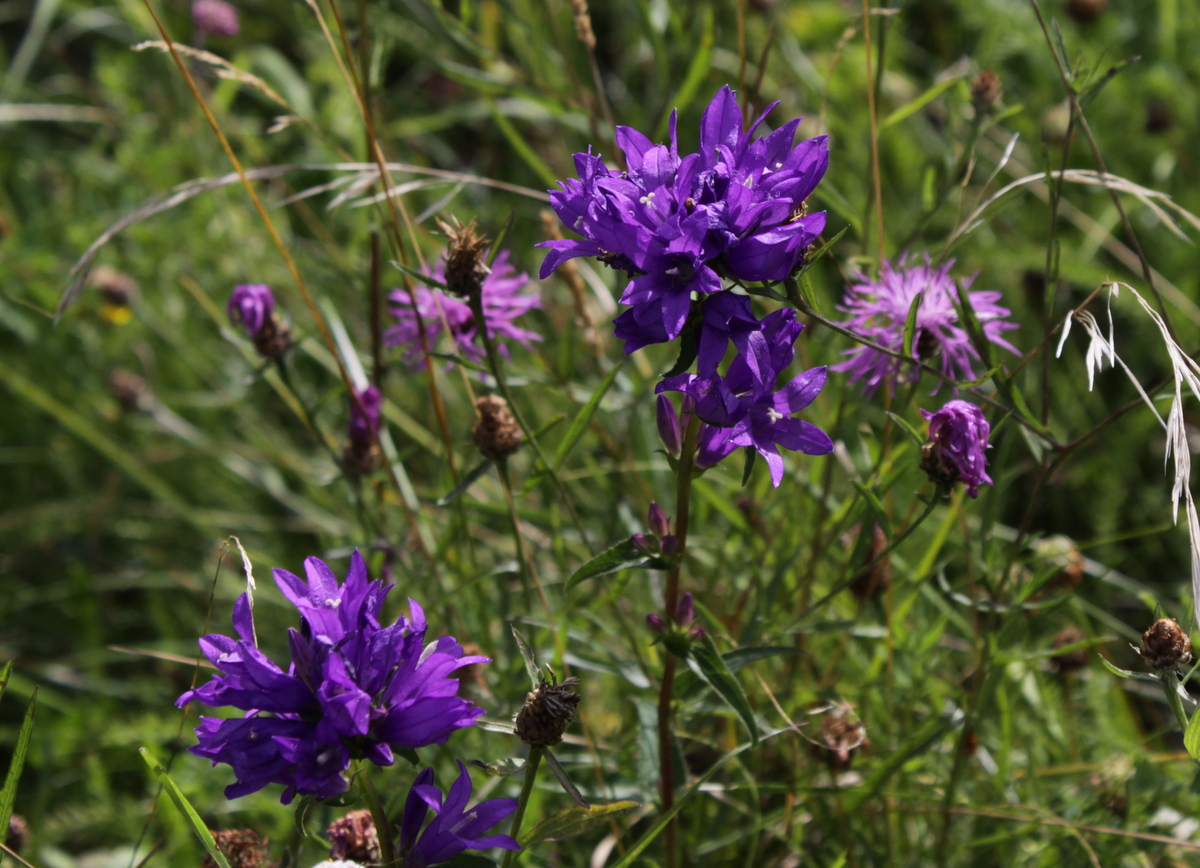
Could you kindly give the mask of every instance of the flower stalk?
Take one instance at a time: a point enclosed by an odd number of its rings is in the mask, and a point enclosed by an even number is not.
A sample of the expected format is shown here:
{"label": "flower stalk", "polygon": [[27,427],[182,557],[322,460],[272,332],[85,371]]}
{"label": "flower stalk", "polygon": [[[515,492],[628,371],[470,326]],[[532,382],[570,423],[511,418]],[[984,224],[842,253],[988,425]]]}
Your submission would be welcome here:
{"label": "flower stalk", "polygon": [[355,777],[355,781],[370,811],[379,841],[383,868],[398,864],[397,854],[394,849],[391,832],[391,825],[381,798],[370,777],[366,761],[358,761],[359,768]]}
{"label": "flower stalk", "polygon": [[[527,806],[533,790],[542,757],[542,750],[531,746],[525,769],[525,774],[511,828],[511,836],[519,841],[520,832]],[[508,868],[515,860],[521,850],[507,850],[501,862],[501,868]]]}

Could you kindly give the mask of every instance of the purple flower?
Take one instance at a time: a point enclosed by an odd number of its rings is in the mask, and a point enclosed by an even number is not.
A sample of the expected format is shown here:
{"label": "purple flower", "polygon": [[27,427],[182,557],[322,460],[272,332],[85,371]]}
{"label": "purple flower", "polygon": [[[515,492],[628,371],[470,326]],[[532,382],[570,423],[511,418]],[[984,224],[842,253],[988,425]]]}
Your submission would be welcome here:
{"label": "purple flower", "polygon": [[367,758],[379,765],[391,765],[394,749],[412,749],[445,742],[455,730],[471,725],[484,711],[456,695],[460,683],[450,674],[463,666],[490,661],[486,657],[466,656],[456,640],[447,636],[425,644],[427,626],[421,606],[410,599],[411,615],[383,628],[378,621],[383,602],[392,586],[369,580],[363,559],[355,550],[345,582],[341,585],[326,563],[310,556],[304,563],[308,581],[276,568],[274,578],[283,595],[301,612],[300,628],[287,631],[291,662],[286,671],[259,650],[249,595],[243,593],[234,605],[233,622],[238,640],[214,633],[200,640],[200,647],[219,672],[210,682],[180,696],[179,707],[195,700],[211,707],[231,706],[246,712],[245,717],[225,719],[202,717],[192,754],[232,765],[238,782],[225,789],[227,798],[237,798],[276,782],[285,785],[282,801],[288,804],[297,793],[325,798],[343,793],[349,786],[343,774],[352,758]]}
{"label": "purple flower", "polygon": [[367,388],[358,392],[358,401],[351,401],[348,428],[348,436],[353,448],[365,452],[373,445],[378,436],[383,400],[382,394],[376,386],[369,384]]}
{"label": "purple flower", "polygon": [[[824,213],[807,215],[805,202],[826,170],[829,158],[825,136],[792,146],[799,118],[755,141],[754,131],[776,104],[771,104],[749,129],[744,131],[734,92],[727,86],[719,90],[701,118],[700,152],[679,157],[675,112],[670,116],[668,145],[656,145],[635,129],[618,127],[617,140],[629,169],[623,174],[610,169],[592,152],[574,155],[578,177],[560,182],[560,189],[551,192],[551,204],[565,225],[582,236],[582,240],[553,240],[540,245],[551,249],[540,271],[543,279],[566,259],[590,255],[629,274],[630,280],[620,302],[632,306],[615,319],[616,336],[625,340],[626,352],[678,338],[691,311],[693,294],[700,298],[722,291],[722,277],[746,281],[783,280],[802,262],[804,251],[824,228]],[[725,354],[715,348],[724,319],[725,337],[738,340],[740,315],[730,301],[713,308],[706,360]]]}
{"label": "purple flower", "polygon": [[950,400],[937,412],[920,411],[930,422],[930,442],[922,448],[922,467],[936,483],[948,486],[960,481],[966,484],[969,496],[976,498],[980,484],[993,484],[986,471],[986,451],[989,447],[990,425],[979,407],[963,400]]}
{"label": "purple flower", "polygon": [[201,33],[213,35],[228,36],[236,35],[240,30],[238,9],[224,0],[194,0],[191,8],[194,24]]}
{"label": "purple flower", "polygon": [[[955,279],[948,275],[953,259],[935,271],[926,253],[923,265],[909,264],[906,253],[895,267],[884,261],[878,282],[859,274],[857,283],[849,287],[841,309],[852,315],[845,325],[853,332],[895,351],[910,353],[919,359],[937,365],[949,376],[965,379],[976,378],[973,364],[979,357],[965,330],[957,325],[958,315],[955,305],[959,298]],[[919,381],[921,372],[918,367],[866,347],[859,346],[846,351],[847,360],[832,367],[834,371],[851,371],[850,383],[863,379],[868,397],[885,381],[894,390],[897,383]],[[1019,353],[1002,335],[1018,325],[1004,320],[1011,312],[998,304],[1003,295],[996,291],[966,292],[973,278],[960,281],[962,293],[967,296],[988,340],[1014,353]],[[913,300],[921,295],[912,347],[902,347],[908,313]]]}
{"label": "purple flower", "polygon": [[[501,251],[494,261],[489,275],[484,279],[481,290],[484,316],[488,335],[498,342],[499,351],[507,356],[508,350],[502,339],[511,339],[527,348],[542,337],[536,333],[516,326],[514,320],[532,309],[542,307],[538,293],[524,291],[529,279],[525,273],[516,274],[509,262],[508,251]],[[439,290],[417,285],[413,290],[428,346],[433,349],[443,328],[447,327],[459,353],[465,358],[479,362],[484,357],[472,312],[467,302]],[[422,351],[421,336],[411,297],[407,290],[396,289],[391,293],[392,313],[398,321],[384,334],[387,345],[406,347],[405,359],[411,364],[418,362]],[[444,282],[445,262],[440,260],[430,276],[439,283]]]}
{"label": "purple flower", "polygon": [[[435,785],[433,769],[426,767],[416,778],[408,794],[402,816],[399,843],[404,861],[404,868],[427,868],[452,859],[466,850],[484,850],[496,847],[508,850],[519,850],[520,846],[510,835],[502,834],[488,836],[483,834],[517,809],[517,801],[505,798],[491,799],[479,802],[467,812],[467,804],[473,790],[470,777],[464,764],[459,760],[460,775],[445,796]],[[422,831],[421,827],[430,809],[435,816]]]}
{"label": "purple flower", "polygon": [[[271,289],[265,284],[242,284],[235,286],[227,304],[227,312],[233,322],[242,324],[248,337],[252,340],[258,337],[273,315],[275,302]],[[200,2],[220,2],[220,0],[200,0]]]}

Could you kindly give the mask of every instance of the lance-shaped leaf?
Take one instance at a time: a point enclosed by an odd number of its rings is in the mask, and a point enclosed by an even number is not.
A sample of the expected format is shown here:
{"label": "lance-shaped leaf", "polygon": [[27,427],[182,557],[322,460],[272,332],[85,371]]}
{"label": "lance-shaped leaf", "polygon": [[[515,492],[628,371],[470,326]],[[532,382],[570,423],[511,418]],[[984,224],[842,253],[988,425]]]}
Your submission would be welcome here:
{"label": "lance-shaped leaf", "polygon": [[531,647],[516,626],[512,623],[511,630],[523,660],[527,673],[531,679],[532,689],[536,690],[543,680],[541,671]]}
{"label": "lance-shaped leaf", "polygon": [[458,485],[450,492],[434,501],[436,506],[443,507],[451,503],[467,491],[471,485],[484,475],[491,467],[493,463],[490,459],[486,459],[465,474],[460,480]]}
{"label": "lance-shaped leaf", "polygon": [[753,743],[757,744],[758,736],[757,724],[747,697],[740,683],[732,673],[724,659],[717,649],[711,637],[706,633],[688,649],[687,660],[689,667],[717,693],[741,718],[748,728]]}
{"label": "lance-shaped leaf", "polygon": [[158,783],[160,783],[208,853],[211,859],[221,868],[230,868],[229,862],[217,846],[208,828],[177,785],[158,761],[143,747],[139,751]]}
{"label": "lance-shaped leaf", "polygon": [[649,554],[637,547],[631,539],[627,539],[602,553],[576,570],[566,583],[565,590],[569,591],[577,585],[585,580],[624,569],[641,568],[664,570],[671,567],[670,562],[663,558]]}
{"label": "lance-shaped leaf", "polygon": [[506,758],[489,762],[475,759],[468,760],[467,764],[483,769],[488,775],[499,777],[506,777],[524,769],[526,764],[525,760],[521,758]]}
{"label": "lance-shaped leaf", "polygon": [[591,807],[570,778],[566,771],[550,750],[543,750],[543,756],[564,790],[579,807],[586,808]]}
{"label": "lance-shaped leaf", "polygon": [[625,815],[638,807],[638,803],[631,801],[621,801],[603,805],[598,805],[585,808],[576,806],[565,809],[548,818],[521,837],[519,842],[523,849],[544,841],[562,841],[578,837],[607,824],[614,818]]}
{"label": "lance-shaped leaf", "polygon": [[37,688],[35,687],[21,727],[16,742],[5,781],[3,791],[0,791],[0,829],[7,831],[9,822],[15,803],[16,792],[19,780],[27,755],[32,732],[36,709]]}

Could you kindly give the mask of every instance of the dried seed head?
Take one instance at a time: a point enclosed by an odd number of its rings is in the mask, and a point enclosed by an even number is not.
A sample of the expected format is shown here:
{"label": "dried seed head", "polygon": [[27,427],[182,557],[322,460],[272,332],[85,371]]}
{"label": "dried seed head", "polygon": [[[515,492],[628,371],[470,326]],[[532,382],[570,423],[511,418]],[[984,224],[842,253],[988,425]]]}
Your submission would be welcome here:
{"label": "dried seed head", "polygon": [[[268,864],[268,840],[251,830],[239,830],[211,831],[218,848],[226,857],[232,868],[265,868]],[[217,868],[216,863],[210,856],[206,857],[200,868]]]}
{"label": "dried seed head", "polygon": [[142,396],[147,392],[147,385],[144,379],[138,375],[122,368],[115,368],[110,371],[109,378],[109,392],[116,399],[123,409],[130,411],[138,409],[141,404]]}
{"label": "dried seed head", "polygon": [[596,42],[588,7],[587,0],[569,0],[571,6],[574,13],[574,20],[577,36],[589,51],[594,51],[596,47]]}
{"label": "dried seed head", "polygon": [[826,757],[834,771],[840,771],[849,767],[852,760],[852,752],[858,748],[869,745],[864,723],[854,714],[852,706],[847,703],[837,703],[832,706],[818,710],[825,712],[820,728],[818,740],[811,742],[818,748],[822,748],[827,752]]}
{"label": "dried seed head", "polygon": [[[1087,663],[1087,649],[1076,649],[1051,657],[1051,664],[1056,671],[1062,673],[1079,670],[1085,667]],[[1085,639],[1083,632],[1074,626],[1062,629],[1056,636],[1053,643],[1054,648],[1058,649],[1081,642]]]}
{"label": "dried seed head", "polygon": [[473,441],[485,457],[498,461],[516,452],[520,447],[522,440],[522,432],[505,400],[497,396],[483,396],[476,401],[477,421],[472,434]]}
{"label": "dried seed head", "polygon": [[972,100],[977,112],[984,113],[992,109],[1002,96],[1002,84],[997,74],[990,70],[984,70],[972,80],[970,87]]}
{"label": "dried seed head", "polygon": [[287,324],[273,314],[264,323],[261,329],[254,338],[254,343],[257,350],[264,358],[273,359],[280,357],[290,348],[290,329]]}
{"label": "dried seed head", "polygon": [[19,854],[29,840],[29,828],[24,818],[17,814],[13,814],[9,817],[6,841],[8,848]]}
{"label": "dried seed head", "polygon": [[331,845],[330,859],[335,861],[348,860],[364,865],[380,865],[382,861],[381,849],[375,825],[370,811],[365,809],[351,812],[330,825],[326,833]]}
{"label": "dried seed head", "polygon": [[89,281],[103,296],[108,303],[117,306],[128,306],[137,293],[138,287],[135,281],[130,277],[107,265],[101,265],[94,269],[89,276]]}
{"label": "dried seed head", "polygon": [[567,726],[576,715],[576,709],[582,698],[572,689],[580,683],[578,678],[567,678],[559,685],[551,672],[552,679],[549,683],[543,679],[537,689],[528,693],[524,704],[515,717],[516,734],[523,742],[531,747],[541,749],[559,744]]}
{"label": "dried seed head", "polygon": [[1159,620],[1144,633],[1138,653],[1146,659],[1155,670],[1177,669],[1192,660],[1191,650],[1192,644],[1189,636],[1173,619],[1164,618]]}
{"label": "dried seed head", "polygon": [[445,256],[445,284],[450,294],[468,300],[479,296],[484,280],[489,273],[483,259],[488,239],[479,235],[474,221],[462,227],[456,221],[452,224],[439,221],[439,225],[448,238],[448,244]]}

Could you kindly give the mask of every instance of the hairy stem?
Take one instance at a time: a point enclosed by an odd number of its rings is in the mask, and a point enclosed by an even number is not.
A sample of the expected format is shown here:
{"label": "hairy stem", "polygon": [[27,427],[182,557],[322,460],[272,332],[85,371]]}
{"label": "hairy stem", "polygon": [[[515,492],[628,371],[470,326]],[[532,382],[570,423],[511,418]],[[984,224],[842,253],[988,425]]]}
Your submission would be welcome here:
{"label": "hairy stem", "polygon": [[[514,814],[510,834],[515,839],[519,840],[521,828],[527,807],[536,779],[537,773],[542,757],[541,749],[531,747],[525,769],[525,775],[516,810]],[[514,862],[521,851],[517,850],[510,850],[505,852],[501,864],[501,868],[508,868]]]}

